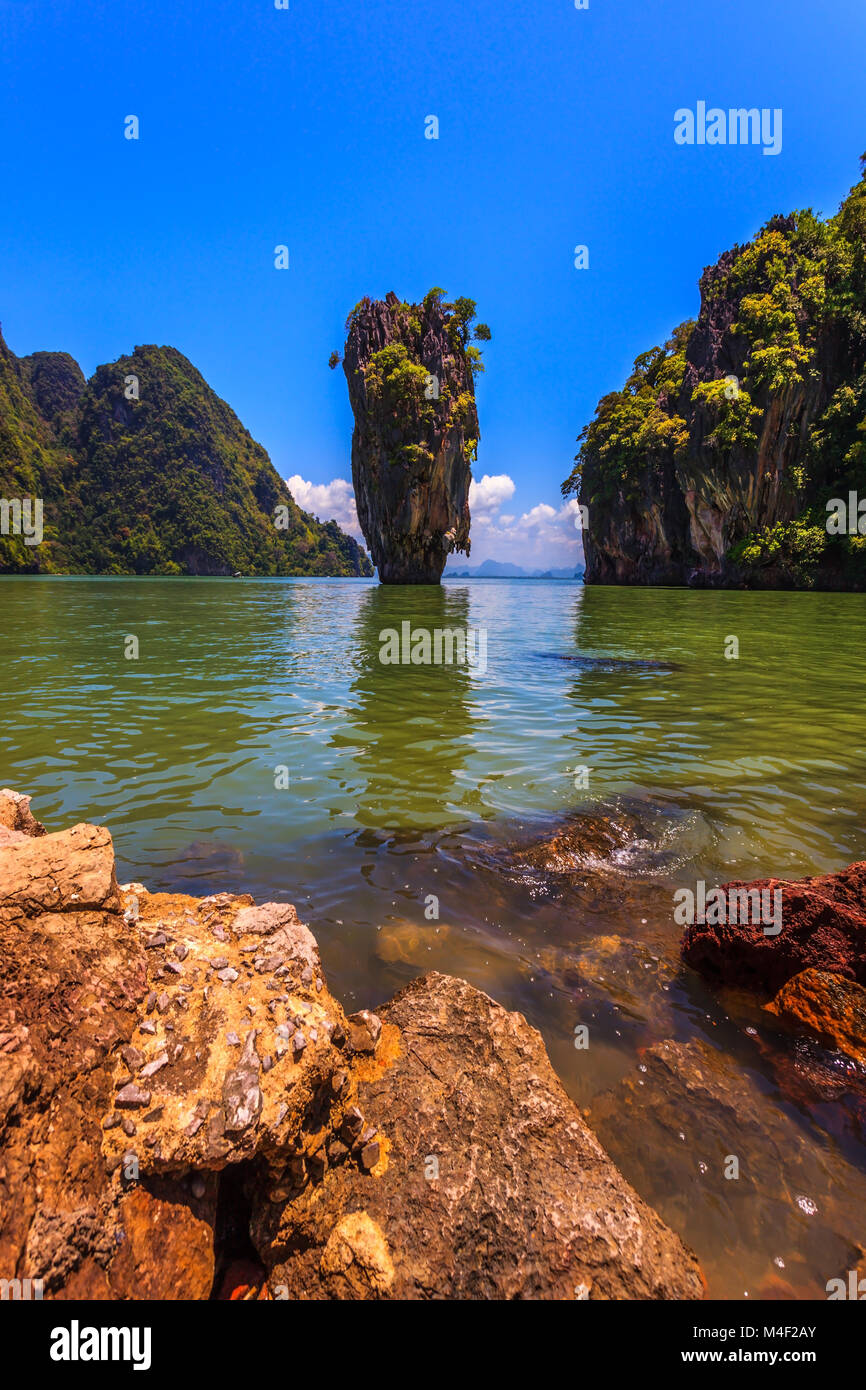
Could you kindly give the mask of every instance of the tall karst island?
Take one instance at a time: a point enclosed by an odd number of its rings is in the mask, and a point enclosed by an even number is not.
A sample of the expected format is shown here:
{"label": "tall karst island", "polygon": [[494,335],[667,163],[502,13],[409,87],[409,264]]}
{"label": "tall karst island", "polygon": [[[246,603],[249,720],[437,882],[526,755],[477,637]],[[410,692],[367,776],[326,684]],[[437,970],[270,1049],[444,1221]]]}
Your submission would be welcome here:
{"label": "tall karst island", "polygon": [[835,216],[823,220],[810,210],[771,218],[750,243],[727,250],[701,277],[699,319],[676,328],[667,342],[640,355],[624,387],[605,396],[580,437],[580,451],[562,492],[577,493],[583,508],[587,583],[866,589],[866,176],[855,185]]}
{"label": "tall karst island", "polygon": [[[468,499],[472,465],[480,434],[474,391],[475,375],[483,369],[477,340],[490,340],[486,324],[476,322],[476,303],[467,297],[444,303],[444,291],[436,287],[415,305],[401,300],[392,292],[383,300],[362,299],[349,316],[343,362],[355,422],[352,445],[352,476],[360,524],[382,584],[439,584],[449,552],[470,552]],[[341,358],[334,352],[330,364],[334,368]]]}

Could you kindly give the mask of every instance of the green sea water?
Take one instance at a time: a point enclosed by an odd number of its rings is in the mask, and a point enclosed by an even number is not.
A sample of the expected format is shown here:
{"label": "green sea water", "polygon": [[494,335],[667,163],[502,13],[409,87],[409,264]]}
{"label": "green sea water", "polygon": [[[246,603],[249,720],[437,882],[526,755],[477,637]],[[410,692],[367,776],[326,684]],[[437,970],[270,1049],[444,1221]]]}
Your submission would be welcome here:
{"label": "green sea water", "polygon": [[[461,974],[540,1028],[562,1082],[583,1107],[600,1106],[600,1135],[630,1179],[697,1251],[716,1297],[818,1296],[863,1239],[866,1157],[858,1077],[800,1040],[783,1037],[750,1002],[718,998],[680,964],[671,897],[677,885],[825,872],[866,856],[866,747],[863,668],[866,646],[866,596],[593,588],[566,581],[450,581],[435,589],[382,588],[369,581],[6,578],[0,581],[0,784],[33,794],[33,812],[52,830],[83,820],[106,823],[113,833],[120,880],[200,893],[226,889],[294,902],[319,939],[331,987],[349,1006],[376,1005],[427,967]],[[622,1084],[640,1084],[644,1050],[670,1039],[710,1048],[721,1078],[746,1077],[756,1097],[758,1135],[748,1184],[724,1183],[700,1149],[700,1103],[675,1127],[630,1114]],[[470,630],[484,642],[476,665],[382,663],[383,634],[408,622],[413,631]],[[566,822],[584,846],[570,871],[528,866],[523,856]],[[588,1050],[574,1048],[574,1027],[583,1020],[592,1031]],[[615,829],[617,846],[599,849],[598,828]]]}

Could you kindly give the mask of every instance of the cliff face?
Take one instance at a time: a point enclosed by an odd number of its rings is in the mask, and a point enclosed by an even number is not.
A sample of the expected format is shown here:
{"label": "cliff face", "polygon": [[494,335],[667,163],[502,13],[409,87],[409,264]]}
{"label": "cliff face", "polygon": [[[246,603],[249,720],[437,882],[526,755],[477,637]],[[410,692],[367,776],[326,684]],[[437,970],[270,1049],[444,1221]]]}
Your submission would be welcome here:
{"label": "cliff face", "polygon": [[[479,352],[469,341],[474,304],[466,299],[444,306],[440,291],[431,291],[420,305],[403,303],[391,292],[384,301],[362,300],[349,318],[344,364],[355,422],[352,445],[352,473],[359,520],[382,583],[438,584],[449,552],[470,552],[468,497],[472,464],[480,434],[474,394],[474,372],[480,369]],[[490,337],[484,325],[477,326],[475,336]]]}
{"label": "cliff face", "polygon": [[322,524],[299,508],[263,449],[181,352],[149,345],[98,369],[88,383],[68,353],[36,353],[18,360],[0,337],[0,497],[43,500],[44,540],[29,546],[21,534],[0,535],[0,572],[230,575],[370,575],[373,569],[355,541],[331,522]]}
{"label": "cliff face", "polygon": [[866,536],[855,534],[827,534],[828,502],[858,489],[866,496],[866,181],[858,183],[835,218],[823,222],[807,211],[772,219],[750,244],[727,251],[700,279],[701,306],[697,322],[682,324],[664,346],[640,355],[623,390],[604,397],[580,438],[581,448],[563,493],[576,493],[588,512],[584,534],[587,583],[866,588]]}

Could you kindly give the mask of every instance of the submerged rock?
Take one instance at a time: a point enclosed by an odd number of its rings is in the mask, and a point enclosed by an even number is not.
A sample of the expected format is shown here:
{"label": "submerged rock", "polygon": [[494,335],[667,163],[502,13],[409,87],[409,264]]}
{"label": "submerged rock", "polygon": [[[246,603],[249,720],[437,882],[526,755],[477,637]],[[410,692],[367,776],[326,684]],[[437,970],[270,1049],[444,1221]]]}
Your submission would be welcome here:
{"label": "submerged rock", "polygon": [[828,1045],[839,1049],[866,1067],[866,988],[835,973],[810,968],[799,973],[787,982],[772,1001],[765,1006],[768,1011],[791,1023],[803,1025],[817,1035]]}
{"label": "submerged rock", "polygon": [[[475,304],[466,299],[443,305],[440,291],[431,291],[421,304],[402,303],[392,291],[383,302],[363,299],[350,316],[343,364],[355,421],[352,444],[352,476],[360,525],[382,584],[438,584],[448,555],[456,550],[469,554],[469,492],[471,468],[480,435],[474,392],[474,373],[478,368],[479,351],[469,341]],[[489,338],[489,330],[479,324],[475,335]]]}
{"label": "submerged rock", "polygon": [[612,657],[599,657],[553,652],[541,652],[536,655],[541,659],[562,661],[570,663],[580,669],[608,674],[651,673],[671,674],[682,669],[679,664],[655,660]]}
{"label": "submerged rock", "polygon": [[740,1060],[698,1039],[684,1043],[672,1038],[643,1050],[635,1071],[591,1102],[588,1118],[616,1162],[690,1244],[713,1252],[703,1262],[712,1297],[716,1277],[724,1285],[734,1279],[754,1297],[774,1271],[774,1257],[784,1251],[787,1276],[801,1285],[799,1297],[825,1297],[822,1281],[844,1261],[853,1245],[866,1241],[866,1178],[838,1147],[828,1146],[823,1125],[814,1126],[766,1095],[766,1087]]}

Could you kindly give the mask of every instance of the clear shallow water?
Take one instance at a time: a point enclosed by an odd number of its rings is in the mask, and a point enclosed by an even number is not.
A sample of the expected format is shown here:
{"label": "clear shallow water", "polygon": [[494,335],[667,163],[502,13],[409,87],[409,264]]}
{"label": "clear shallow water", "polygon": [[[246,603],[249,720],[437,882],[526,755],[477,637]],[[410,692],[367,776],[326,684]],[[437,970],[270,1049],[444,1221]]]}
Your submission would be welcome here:
{"label": "clear shallow water", "polygon": [[[33,810],[52,830],[85,818],[112,828],[121,879],[198,892],[228,889],[294,901],[318,937],[332,987],[350,1005],[375,1005],[427,967],[461,974],[540,1027],[557,1070],[631,1180],[697,1250],[715,1296],[820,1296],[863,1241],[866,1186],[860,1084],[823,1053],[781,1035],[749,1001],[716,998],[679,965],[671,892],[680,883],[822,872],[866,856],[866,738],[863,729],[864,596],[593,589],[563,581],[449,581],[440,589],[383,589],[367,581],[6,579],[0,581],[0,783],[33,793]],[[645,1050],[667,1039],[707,1047],[718,1087],[746,1082],[761,1138],[752,1141],[746,1183],[723,1182],[708,1138],[720,1101],[681,1100],[682,1132],[639,1106],[655,1083]],[[476,627],[487,631],[487,669],[381,665],[379,632],[408,620],[416,627]],[[552,872],[531,850],[574,815],[568,871]],[[574,1026],[592,1028],[588,1051],[573,1048]],[[123,658],[129,635],[139,638],[139,659]],[[439,898],[439,920],[424,917],[430,894]],[[739,640],[739,660],[724,659],[729,637]]]}

